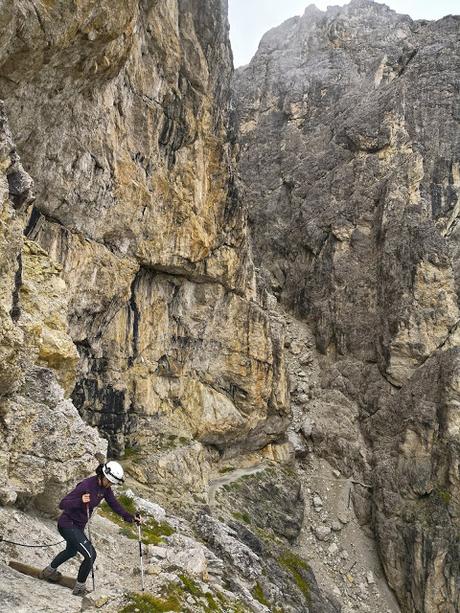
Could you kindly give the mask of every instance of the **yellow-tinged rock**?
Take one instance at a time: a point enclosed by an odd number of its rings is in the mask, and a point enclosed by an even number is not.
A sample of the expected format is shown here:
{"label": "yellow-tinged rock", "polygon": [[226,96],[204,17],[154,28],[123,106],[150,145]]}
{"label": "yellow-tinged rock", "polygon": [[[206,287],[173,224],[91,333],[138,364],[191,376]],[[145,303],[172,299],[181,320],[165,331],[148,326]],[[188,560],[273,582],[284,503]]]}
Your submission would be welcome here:
{"label": "yellow-tinged rock", "polygon": [[451,331],[455,334],[454,327],[459,319],[459,312],[455,287],[455,278],[451,269],[433,264],[423,259],[418,265],[414,280],[413,297],[413,308],[405,326],[401,326],[392,341],[389,365],[387,371],[392,381],[399,385],[405,383],[421,363],[448,339]]}
{"label": "yellow-tinged rock", "polygon": [[262,457],[281,463],[286,463],[291,462],[294,458],[294,451],[291,443],[287,442],[282,444],[270,444],[265,447],[261,450]]}
{"label": "yellow-tinged rock", "polygon": [[38,354],[36,363],[49,367],[55,371],[57,379],[64,389],[66,395],[70,395],[74,387],[79,354],[68,332],[67,312],[68,306],[68,301],[66,284],[60,276],[60,267],[50,259],[46,252],[34,242],[26,239],[22,258],[23,262],[22,283],[20,290],[20,324],[25,333],[29,344],[35,348]]}

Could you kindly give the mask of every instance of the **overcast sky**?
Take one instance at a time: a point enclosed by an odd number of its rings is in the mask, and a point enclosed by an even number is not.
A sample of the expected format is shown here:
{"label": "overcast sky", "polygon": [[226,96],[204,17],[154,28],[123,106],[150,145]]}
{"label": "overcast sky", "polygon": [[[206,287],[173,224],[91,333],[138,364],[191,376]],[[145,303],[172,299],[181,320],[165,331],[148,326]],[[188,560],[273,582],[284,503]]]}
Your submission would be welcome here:
{"label": "overcast sky", "polygon": [[[257,49],[259,41],[265,32],[293,16],[303,14],[305,7],[313,3],[321,10],[325,10],[328,5],[344,5],[349,1],[335,0],[317,0],[313,2],[309,0],[228,0],[229,6],[230,35],[234,58],[234,65],[237,67],[248,63]],[[399,13],[408,14],[414,19],[438,19],[446,15],[460,13],[460,0],[388,0],[383,3]]]}

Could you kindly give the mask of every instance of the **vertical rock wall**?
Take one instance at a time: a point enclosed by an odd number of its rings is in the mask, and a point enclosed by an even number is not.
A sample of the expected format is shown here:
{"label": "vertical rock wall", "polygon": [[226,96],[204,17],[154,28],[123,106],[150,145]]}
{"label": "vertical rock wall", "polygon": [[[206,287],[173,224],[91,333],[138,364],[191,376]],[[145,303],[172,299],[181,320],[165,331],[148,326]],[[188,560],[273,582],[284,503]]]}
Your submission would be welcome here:
{"label": "vertical rock wall", "polygon": [[232,66],[225,1],[97,2],[9,2],[1,15],[4,23],[0,60],[0,87],[24,163],[34,178],[37,197],[26,232],[60,267],[67,287],[69,331],[80,357],[72,400],[88,423],[96,425],[109,440],[111,453],[123,453],[125,446],[139,454],[136,470],[146,483],[168,483],[175,477],[178,461],[188,488],[202,489],[202,473],[187,466],[205,465],[217,452],[259,448],[283,436],[288,418],[281,335],[257,301],[252,264],[248,246],[245,208],[237,199],[233,177],[234,139],[229,121],[229,89]]}
{"label": "vertical rock wall", "polygon": [[68,333],[67,310],[67,292],[58,267],[37,244],[22,237],[28,209],[33,198],[31,177],[24,171],[14,144],[2,103],[0,103],[0,263],[1,270],[0,316],[0,505],[15,503],[26,507],[32,500],[42,509],[53,512],[65,486],[86,472],[95,452],[105,450],[105,446],[95,430],[83,423],[71,401],[67,398],[74,386],[78,354]]}
{"label": "vertical rock wall", "polygon": [[352,454],[331,445],[317,450],[346,472],[372,480],[373,516],[362,517],[375,528],[387,576],[405,611],[455,611],[459,608],[458,563],[458,536],[454,535],[458,508],[458,319],[458,205],[460,144],[458,121],[459,17],[447,17],[437,22],[416,22],[372,1],[354,0],[344,8],[330,7],[325,14],[310,5],[302,17],[291,19],[264,35],[252,63],[236,72],[235,93],[241,148],[239,168],[243,196],[248,204],[256,264],[261,267],[265,286],[298,317],[310,323],[314,331],[323,387],[303,403],[304,414],[315,411],[332,392],[360,416],[363,444],[361,461],[354,465]]}

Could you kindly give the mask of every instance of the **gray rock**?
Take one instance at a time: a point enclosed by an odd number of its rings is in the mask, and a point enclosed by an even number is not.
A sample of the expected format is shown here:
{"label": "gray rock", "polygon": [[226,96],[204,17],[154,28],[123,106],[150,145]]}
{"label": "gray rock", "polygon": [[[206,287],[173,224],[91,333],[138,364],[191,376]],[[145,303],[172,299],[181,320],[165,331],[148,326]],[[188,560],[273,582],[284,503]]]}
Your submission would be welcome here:
{"label": "gray rock", "polygon": [[168,555],[168,549],[163,547],[158,546],[148,545],[147,548],[147,554],[160,559],[166,559]]}
{"label": "gray rock", "polygon": [[339,521],[344,525],[347,525],[350,521],[350,517],[349,513],[345,512],[339,512],[337,516]]}
{"label": "gray rock", "polygon": [[331,528],[327,526],[318,526],[314,528],[314,530],[315,536],[321,541],[326,541],[330,539],[331,537]]}
{"label": "gray rock", "polygon": [[323,502],[321,498],[318,494],[315,494],[313,497],[313,505],[316,511],[320,511],[323,507]]}
{"label": "gray rock", "polygon": [[156,522],[161,522],[165,520],[166,516],[166,512],[161,506],[146,500],[136,495],[131,489],[127,489],[124,493],[127,497],[132,499],[135,504],[136,509],[142,514],[147,514],[155,518]]}
{"label": "gray rock", "polygon": [[288,434],[288,440],[291,444],[294,450],[295,456],[301,458],[306,456],[308,452],[308,448],[305,442],[305,440],[302,436],[295,432],[289,431]]}
{"label": "gray rock", "polygon": [[[321,353],[321,407],[313,435],[314,449],[346,474],[372,475],[372,489],[354,487],[361,521],[370,522],[379,540],[385,571],[404,609],[437,609],[436,594],[446,594],[445,609],[457,607],[460,591],[447,555],[459,509],[442,475],[454,474],[457,488],[458,443],[451,447],[452,433],[457,442],[458,428],[454,406],[458,406],[458,289],[460,285],[460,226],[458,222],[459,178],[459,107],[455,79],[459,71],[458,18],[450,16],[436,22],[415,22],[379,3],[357,0],[343,7],[330,7],[325,13],[312,8],[266,33],[252,62],[235,73],[235,103],[240,132],[240,172],[243,197],[248,204],[256,264],[269,276],[282,269],[277,292],[282,304],[314,327],[317,350]],[[375,453],[371,474],[364,440],[355,445],[361,426]],[[444,490],[443,503],[436,504],[431,492]],[[444,526],[421,533],[420,516],[427,526]],[[342,396],[325,401],[331,389]],[[421,563],[417,551],[430,551]],[[415,504],[414,513],[409,516],[404,509]],[[431,441],[422,453],[422,440]]]}
{"label": "gray rock", "polygon": [[311,437],[311,436],[313,432],[314,423],[312,419],[310,417],[306,417],[303,421],[301,427],[301,431],[303,435],[307,438]]}
{"label": "gray rock", "polygon": [[299,394],[297,398],[297,402],[301,404],[305,404],[308,403],[309,399],[309,397],[307,394],[301,393],[303,394]]}
{"label": "gray rock", "polygon": [[327,550],[330,555],[335,555],[338,553],[339,549],[336,543],[332,543],[328,548]]}
{"label": "gray rock", "polygon": [[341,522],[335,520],[331,522],[331,529],[336,532],[342,530],[343,526]]}
{"label": "gray rock", "polygon": [[197,525],[201,535],[214,551],[218,552],[220,556],[223,556],[232,562],[239,571],[245,576],[250,579],[255,579],[261,575],[262,570],[259,558],[253,553],[251,549],[239,541],[236,537],[236,533],[229,528],[224,524],[208,515],[203,513],[198,516]]}
{"label": "gray rock", "polygon": [[369,571],[366,575],[366,580],[369,585],[374,585],[375,583],[375,579],[373,574],[372,571]]}
{"label": "gray rock", "polygon": [[[232,65],[225,6],[210,0],[192,7],[175,0],[170,4],[160,3],[156,12],[134,0],[106,2],[69,14],[65,4],[37,5],[31,18],[16,2],[2,12],[0,35],[0,62],[6,86],[1,90],[21,155],[20,161],[9,134],[1,143],[2,184],[17,219],[18,242],[23,231],[60,266],[60,283],[66,282],[66,327],[79,350],[71,344],[78,369],[69,391],[82,417],[110,440],[110,452],[122,456],[127,446],[146,450],[151,458],[136,465],[142,480],[155,482],[157,493],[168,492],[171,474],[158,464],[156,442],[193,439],[221,448],[260,448],[281,437],[288,424],[287,393],[281,337],[257,293],[248,237],[245,205],[236,196],[234,167],[235,148],[229,106]],[[201,469],[192,460],[175,474],[190,499],[202,490]],[[183,420],[157,418],[159,397],[169,417],[180,407],[189,415]],[[33,198],[31,178],[24,172],[21,162],[34,180],[35,205],[29,219],[23,214]],[[11,257],[10,287],[14,288],[19,249]],[[48,360],[57,368],[67,361],[51,350]],[[155,311],[163,324],[158,328],[149,315]],[[47,338],[56,345],[56,332],[52,327]],[[13,303],[19,302],[9,295],[6,322]],[[35,352],[43,365],[45,353],[37,347]],[[242,367],[235,370],[231,364],[236,358]],[[46,139],[35,138],[39,131]]]}

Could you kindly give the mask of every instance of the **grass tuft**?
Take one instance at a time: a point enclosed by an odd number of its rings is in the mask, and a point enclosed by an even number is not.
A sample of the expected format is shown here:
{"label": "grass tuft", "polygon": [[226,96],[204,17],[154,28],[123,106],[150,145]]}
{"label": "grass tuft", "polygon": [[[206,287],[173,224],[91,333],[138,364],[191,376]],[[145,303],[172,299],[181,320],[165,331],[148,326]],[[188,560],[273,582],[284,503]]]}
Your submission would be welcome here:
{"label": "grass tuft", "polygon": [[287,569],[293,577],[297,586],[306,598],[310,600],[310,585],[303,573],[306,571],[310,570],[308,563],[294,553],[288,550],[286,550],[278,559],[279,564]]}
{"label": "grass tuft", "polygon": [[134,593],[129,595],[130,602],[118,612],[120,613],[160,613],[172,611],[181,612],[181,602],[176,593],[172,592],[162,598],[149,594],[140,594]]}
{"label": "grass tuft", "polygon": [[262,588],[258,582],[257,582],[251,593],[252,593],[253,597],[257,600],[262,604],[268,607],[271,605],[265,596],[265,595]]}
{"label": "grass tuft", "polygon": [[248,513],[233,512],[232,515],[237,521],[247,524],[251,524],[251,519]]}
{"label": "grass tuft", "polygon": [[[148,518],[142,526],[142,541],[145,545],[150,544],[157,545],[163,543],[162,537],[171,535],[176,531],[166,522],[158,522],[153,518]],[[137,527],[133,524],[126,523],[123,519],[110,508],[108,504],[104,501],[99,508],[100,515],[111,521],[120,527],[120,534],[132,539],[138,539]],[[135,514],[136,512],[134,501],[130,498],[122,494],[118,498],[119,502],[125,507],[128,512]]]}

